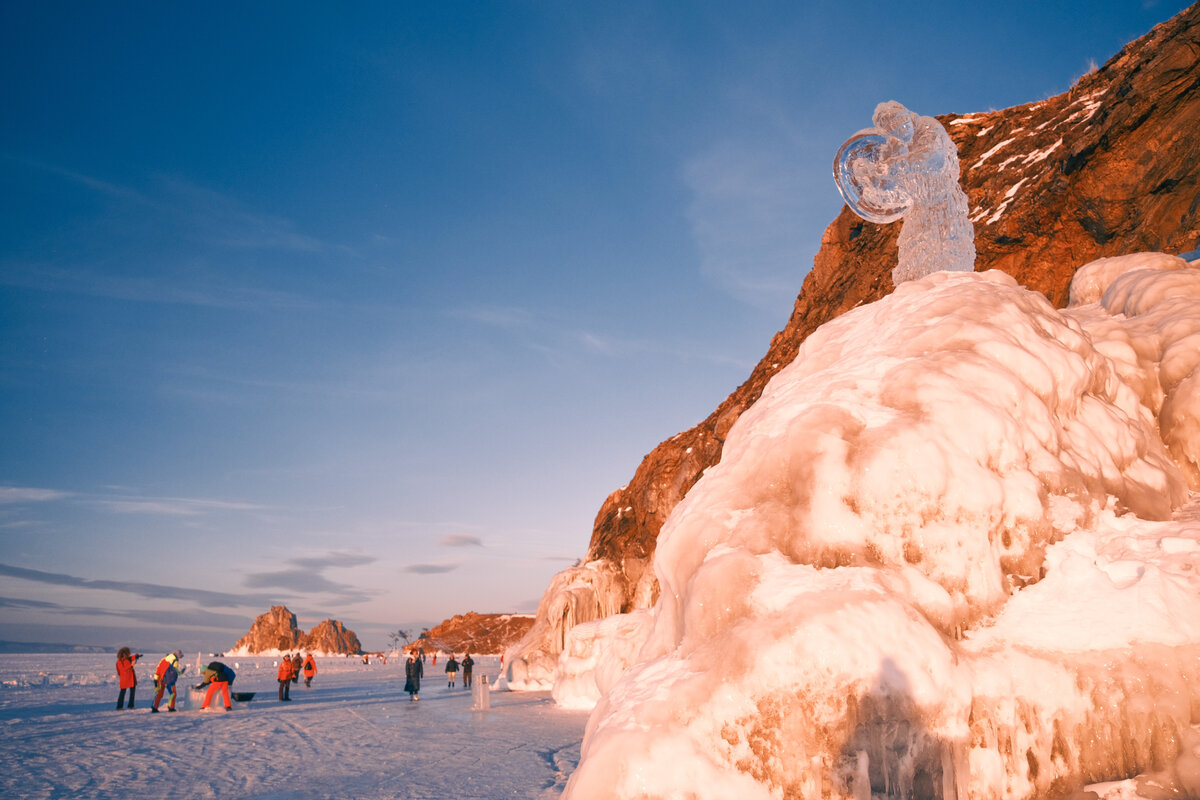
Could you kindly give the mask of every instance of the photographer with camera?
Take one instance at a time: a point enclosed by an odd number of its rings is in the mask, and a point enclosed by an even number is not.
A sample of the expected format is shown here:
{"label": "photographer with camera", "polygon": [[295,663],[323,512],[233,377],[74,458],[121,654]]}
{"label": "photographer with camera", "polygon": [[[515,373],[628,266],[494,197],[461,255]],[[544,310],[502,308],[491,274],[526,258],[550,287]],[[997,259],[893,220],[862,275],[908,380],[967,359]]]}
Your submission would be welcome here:
{"label": "photographer with camera", "polygon": [[[142,655],[141,653],[131,654],[130,647],[123,647],[118,650],[116,665],[119,681],[119,692],[116,710],[122,710],[123,706],[128,709],[134,709],[137,680],[133,666]],[[127,689],[128,691],[128,706],[124,705]]]}

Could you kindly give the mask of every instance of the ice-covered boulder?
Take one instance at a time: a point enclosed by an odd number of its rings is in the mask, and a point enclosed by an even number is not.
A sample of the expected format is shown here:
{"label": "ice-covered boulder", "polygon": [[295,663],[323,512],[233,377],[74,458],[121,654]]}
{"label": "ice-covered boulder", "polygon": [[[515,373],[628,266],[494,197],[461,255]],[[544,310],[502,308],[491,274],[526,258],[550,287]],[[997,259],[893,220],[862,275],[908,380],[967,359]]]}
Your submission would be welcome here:
{"label": "ice-covered boulder", "polygon": [[539,605],[534,623],[525,636],[506,653],[502,685],[513,690],[548,690],[552,687],[559,656],[566,648],[569,631],[577,625],[620,613],[624,596],[621,572],[611,563],[604,560],[595,560],[569,568],[554,576]]}
{"label": "ice-covered boulder", "polygon": [[[942,797],[1051,797],[1089,782],[1172,768],[1200,700],[1200,504],[1191,472],[1199,443],[1196,395],[1200,355],[1200,271],[1153,255],[1130,257],[1122,269],[1085,267],[1081,280],[1104,276],[1080,305],[1061,311],[1002,273],[941,272],[903,285],[890,297],[856,309],[816,330],[729,432],[721,462],[708,470],[664,525],[653,565],[662,591],[647,632],[637,625],[627,635],[646,643],[596,705],[566,798]],[[585,672],[566,663],[558,673],[583,686]],[[578,659],[600,664],[597,647],[580,647]]]}

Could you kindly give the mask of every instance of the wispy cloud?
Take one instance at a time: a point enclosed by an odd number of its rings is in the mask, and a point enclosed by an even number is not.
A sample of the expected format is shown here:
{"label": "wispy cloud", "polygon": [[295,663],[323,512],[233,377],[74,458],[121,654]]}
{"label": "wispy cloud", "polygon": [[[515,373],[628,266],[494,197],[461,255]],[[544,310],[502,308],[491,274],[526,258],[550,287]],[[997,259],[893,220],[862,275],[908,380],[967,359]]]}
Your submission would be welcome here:
{"label": "wispy cloud", "polygon": [[127,514],[149,514],[173,516],[196,516],[207,513],[232,511],[241,512],[269,511],[269,507],[246,502],[215,499],[181,498],[175,497],[156,498],[150,497],[122,497],[120,498],[100,498],[92,500],[94,504],[116,513]]}
{"label": "wispy cloud", "polygon": [[804,174],[782,155],[767,148],[726,141],[694,156],[684,165],[683,178],[692,195],[688,215],[704,274],[716,285],[738,299],[756,307],[774,307],[781,297],[794,298],[819,243],[804,227],[809,188]]}
{"label": "wispy cloud", "polygon": [[97,193],[114,198],[143,203],[149,202],[141,193],[128,187],[109,182],[55,165],[28,159],[18,159],[8,156],[9,160],[15,160],[26,165],[58,176],[83,186]]}
{"label": "wispy cloud", "polygon": [[4,576],[43,584],[97,590],[121,592],[152,599],[170,599],[187,601],[206,606],[229,608],[264,605],[274,601],[275,596],[262,594],[247,594],[241,595],[197,589],[138,582],[90,579],[59,573],[52,573],[0,563],[0,576]]}
{"label": "wispy cloud", "polygon": [[297,566],[308,569],[320,570],[332,567],[351,567],[367,565],[375,562],[376,558],[364,554],[339,551],[334,551],[322,556],[312,557],[301,557],[289,559],[288,562]]}
{"label": "wispy cloud", "polygon": [[243,627],[246,623],[246,616],[242,614],[228,614],[216,613],[202,609],[120,609],[72,606],[51,602],[9,597],[0,597],[0,608],[22,609],[53,612],[78,617],[115,617],[134,620],[150,624],[186,627],[210,627],[214,628]]}
{"label": "wispy cloud", "polygon": [[217,246],[236,248],[272,249],[312,252],[330,247],[317,238],[297,231],[293,222],[283,217],[255,210],[236,198],[173,176],[158,176],[144,189],[138,189],[104,180],[57,165],[24,158],[22,163],[60,177],[114,200],[141,206],[143,214],[152,212],[175,221],[183,234]]}
{"label": "wispy cloud", "polygon": [[452,309],[448,314],[455,318],[491,327],[507,330],[526,330],[536,327],[536,317],[527,309],[510,306],[470,306]]}
{"label": "wispy cloud", "polygon": [[28,487],[0,486],[0,504],[35,503],[46,502],[70,497],[71,493],[53,489],[49,489]]}
{"label": "wispy cloud", "polygon": [[403,568],[403,572],[414,574],[440,574],[450,572],[458,568],[458,564],[414,564]]}
{"label": "wispy cloud", "polygon": [[251,573],[245,577],[245,584],[250,588],[273,588],[284,589],[308,595],[322,593],[334,596],[329,602],[346,604],[360,602],[370,599],[374,594],[358,586],[331,580],[323,573],[328,569],[361,566],[375,562],[374,557],[353,553],[335,551],[322,556],[293,558],[286,561],[288,568],[280,570]]}
{"label": "wispy cloud", "polygon": [[65,607],[57,603],[20,598],[0,597],[0,608],[13,608],[26,609],[49,610],[60,610]]}
{"label": "wispy cloud", "polygon": [[316,300],[270,286],[251,286],[247,271],[229,269],[230,264],[258,263],[258,254],[269,252],[290,255],[325,253],[343,257],[354,254],[352,248],[323,241],[298,229],[292,219],[253,208],[236,198],[172,176],[154,176],[137,188],[117,184],[53,164],[21,160],[26,166],[54,175],[105,199],[104,206],[90,228],[86,247],[73,247],[65,240],[59,250],[70,255],[70,263],[48,259],[3,262],[0,284],[53,292],[67,292],[128,301],[246,310],[312,308],[328,304],[327,298]]}
{"label": "wispy cloud", "polygon": [[463,534],[451,534],[443,537],[437,544],[447,547],[483,547],[483,542],[479,537]]}
{"label": "wispy cloud", "polygon": [[193,276],[190,286],[164,280],[159,276],[135,276],[110,274],[83,266],[61,267],[46,264],[24,263],[9,264],[0,273],[0,285],[51,292],[63,292],[110,299],[166,305],[182,305],[233,310],[280,309],[304,309],[318,307],[317,302],[293,293],[272,289],[265,289],[234,285],[210,278],[207,284]]}
{"label": "wispy cloud", "polygon": [[721,365],[745,366],[741,360],[733,359],[722,354],[665,341],[634,338],[579,326],[577,321],[513,307],[472,307],[451,310],[449,315],[515,338],[525,347],[540,354],[550,363],[557,366],[577,363],[589,358],[622,359],[646,355],[661,356]]}
{"label": "wispy cloud", "polygon": [[48,488],[0,486],[0,506],[45,503],[56,501],[65,501],[88,506],[119,514],[138,514],[191,517],[214,513],[231,512],[248,512],[259,513],[275,510],[268,506],[244,501],[212,498],[162,497],[145,496],[124,493],[114,494],[105,494],[74,492]]}
{"label": "wispy cloud", "polygon": [[293,222],[283,217],[254,210],[235,198],[177,178],[167,177],[159,180],[163,189],[162,201],[170,211],[187,224],[186,232],[210,245],[239,249],[255,249],[312,252],[333,248],[315,237],[297,231]]}

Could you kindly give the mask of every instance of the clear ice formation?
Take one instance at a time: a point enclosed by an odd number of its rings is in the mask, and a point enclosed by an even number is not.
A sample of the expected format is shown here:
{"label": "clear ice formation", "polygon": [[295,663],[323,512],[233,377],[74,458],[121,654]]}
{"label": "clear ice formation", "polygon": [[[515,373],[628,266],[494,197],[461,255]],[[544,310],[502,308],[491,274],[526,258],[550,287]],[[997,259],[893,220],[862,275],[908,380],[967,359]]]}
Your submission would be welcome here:
{"label": "clear ice formation", "polygon": [[941,124],[933,117],[919,116],[893,100],[878,104],[873,115],[874,128],[861,130],[841,146],[832,166],[836,183],[850,209],[868,221],[883,224],[904,218],[899,240],[899,262],[892,274],[894,285],[942,270],[974,271],[975,252],[966,196],[958,182],[960,172],[956,147]]}

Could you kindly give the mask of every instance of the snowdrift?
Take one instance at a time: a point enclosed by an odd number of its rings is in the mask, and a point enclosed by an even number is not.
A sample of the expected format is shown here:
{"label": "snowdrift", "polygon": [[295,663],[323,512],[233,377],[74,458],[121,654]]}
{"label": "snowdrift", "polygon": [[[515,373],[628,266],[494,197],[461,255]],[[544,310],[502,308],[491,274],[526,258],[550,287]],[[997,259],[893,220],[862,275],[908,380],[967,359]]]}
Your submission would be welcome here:
{"label": "snowdrift", "polygon": [[1039,797],[1157,769],[1181,791],[1200,793],[1200,770],[1191,767],[1191,724],[1200,723],[1200,369],[1200,270],[1175,256],[1141,254],[1089,263],[1075,277],[1072,306],[1061,312],[1002,273],[936,273],[830,322],[814,333],[730,432],[720,464],[710,469],[676,509],[661,532],[654,566],[662,594],[650,613],[578,626],[563,642],[554,695],[564,705],[596,704],[567,798],[696,798]]}

